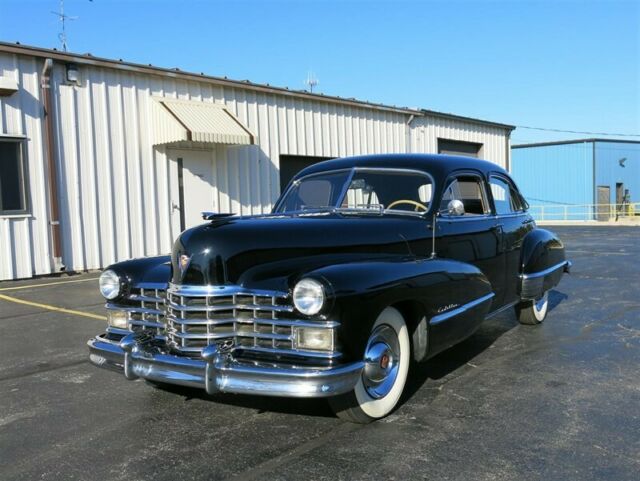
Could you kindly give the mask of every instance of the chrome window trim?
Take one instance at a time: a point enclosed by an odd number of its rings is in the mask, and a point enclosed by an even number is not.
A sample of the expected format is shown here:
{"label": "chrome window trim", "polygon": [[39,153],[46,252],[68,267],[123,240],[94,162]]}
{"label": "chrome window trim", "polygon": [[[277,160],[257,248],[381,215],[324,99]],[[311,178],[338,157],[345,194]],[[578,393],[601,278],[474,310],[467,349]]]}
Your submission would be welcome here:
{"label": "chrome window trim", "polygon": [[483,199],[483,203],[489,208],[488,211],[482,214],[465,214],[461,216],[452,216],[444,211],[439,211],[439,217],[442,219],[459,221],[484,219],[489,218],[495,215],[494,211],[492,207],[493,198],[490,199],[486,188],[486,178],[481,172],[473,170],[461,170],[451,174],[445,179],[444,188],[440,197],[440,202],[442,202],[442,197],[450,183],[460,177],[468,176],[469,177],[475,177],[479,179],[479,183],[481,187]]}
{"label": "chrome window trim", "polygon": [[[487,181],[490,186],[491,182],[491,178],[494,177],[504,181],[505,183],[514,189],[522,201],[526,204],[526,200],[522,194],[519,190],[515,182],[510,178],[501,173],[492,171],[488,175]],[[494,211],[496,216],[517,215],[525,214],[528,210],[526,206],[527,205],[523,205],[521,210],[516,211],[512,211],[507,214],[498,214],[495,205],[495,201],[493,197],[493,193],[491,193],[491,199],[493,211]]]}
{"label": "chrome window trim", "polygon": [[451,310],[435,316],[430,319],[430,324],[437,324],[456,316],[461,314],[493,298],[496,295],[492,292],[488,294],[463,305]]}
{"label": "chrome window trim", "polygon": [[[291,181],[283,193],[282,192],[273,208],[271,214],[282,214],[285,212],[279,212],[280,207],[284,198],[288,195],[292,188],[298,185],[302,180],[312,177],[322,175],[333,174],[345,172],[350,172],[350,176],[348,177],[348,181],[345,185],[349,185],[351,178],[353,174],[353,168],[344,168],[340,169],[330,170],[312,173],[307,175]],[[300,210],[298,211],[286,211],[287,214],[298,212],[309,212],[307,211]]]}
{"label": "chrome window trim", "polygon": [[289,194],[290,190],[304,180],[308,178],[320,175],[328,175],[350,171],[349,175],[336,205],[327,207],[330,209],[340,209],[349,187],[354,176],[357,172],[387,172],[405,174],[416,174],[428,178],[432,186],[432,197],[427,210],[419,213],[395,209],[383,209],[382,213],[398,214],[403,215],[424,216],[432,210],[436,184],[432,175],[426,171],[415,169],[387,167],[368,167],[355,167],[323,171],[309,174],[291,182],[285,191],[278,200],[272,211],[272,214],[293,214],[305,212],[309,212],[309,210],[301,210],[282,212],[278,211],[284,198]]}

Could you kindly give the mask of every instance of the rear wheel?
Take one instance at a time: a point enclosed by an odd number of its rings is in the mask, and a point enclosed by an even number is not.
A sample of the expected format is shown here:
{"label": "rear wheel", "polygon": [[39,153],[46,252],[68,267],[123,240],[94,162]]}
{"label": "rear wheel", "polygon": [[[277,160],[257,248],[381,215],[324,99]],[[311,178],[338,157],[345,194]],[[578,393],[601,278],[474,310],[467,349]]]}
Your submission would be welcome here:
{"label": "rear wheel", "polygon": [[388,415],[396,406],[405,387],[410,361],[410,343],[407,326],[402,315],[394,308],[388,307],[379,316],[375,322],[365,350],[363,373],[353,391],[329,399],[329,403],[338,417],[351,422],[365,424]]}
{"label": "rear wheel", "polygon": [[536,325],[542,323],[546,317],[548,309],[548,292],[547,290],[540,299],[533,301],[526,301],[521,303],[516,306],[516,312],[519,322],[526,325]]}

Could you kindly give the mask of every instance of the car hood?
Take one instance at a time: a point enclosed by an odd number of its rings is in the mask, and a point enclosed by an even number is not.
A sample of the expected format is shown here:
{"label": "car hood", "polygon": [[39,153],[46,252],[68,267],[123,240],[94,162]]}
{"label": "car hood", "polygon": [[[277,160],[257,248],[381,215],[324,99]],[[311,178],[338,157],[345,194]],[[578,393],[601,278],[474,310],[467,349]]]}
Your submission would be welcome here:
{"label": "car hood", "polygon": [[292,275],[336,262],[395,255],[412,255],[410,241],[428,237],[427,220],[418,217],[402,215],[346,215],[330,213],[297,215],[273,215],[250,217],[228,217],[186,230],[180,236],[175,243],[172,255],[172,283],[177,284],[204,285],[238,284],[242,285],[250,282],[254,287],[264,280],[280,276]]}

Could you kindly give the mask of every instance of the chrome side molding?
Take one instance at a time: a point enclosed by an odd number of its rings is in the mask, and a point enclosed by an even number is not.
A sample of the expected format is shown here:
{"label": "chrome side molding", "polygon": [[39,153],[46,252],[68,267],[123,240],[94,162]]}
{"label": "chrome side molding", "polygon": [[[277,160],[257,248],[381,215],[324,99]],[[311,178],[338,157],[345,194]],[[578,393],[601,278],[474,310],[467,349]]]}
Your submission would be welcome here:
{"label": "chrome side molding", "polygon": [[492,292],[488,294],[456,308],[437,315],[431,318],[430,324],[437,324],[444,321],[461,314],[491,299],[496,295]]}

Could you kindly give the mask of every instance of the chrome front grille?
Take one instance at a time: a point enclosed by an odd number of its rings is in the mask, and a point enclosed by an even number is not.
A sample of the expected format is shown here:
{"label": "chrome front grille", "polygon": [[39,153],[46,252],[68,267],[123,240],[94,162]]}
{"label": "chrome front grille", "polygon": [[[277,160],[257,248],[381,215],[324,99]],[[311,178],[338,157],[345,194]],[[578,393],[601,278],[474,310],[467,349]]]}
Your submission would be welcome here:
{"label": "chrome front grille", "polygon": [[128,330],[136,332],[143,331],[152,331],[155,336],[165,336],[165,303],[166,291],[162,289],[137,287],[132,289],[125,299],[117,304],[107,304],[107,309],[110,309],[127,312],[127,318]]}
{"label": "chrome front grille", "polygon": [[166,330],[167,342],[171,348],[186,355],[199,355],[202,349],[208,345],[232,339],[235,350],[261,355],[274,356],[301,356],[330,359],[340,357],[338,352],[313,352],[296,349],[296,327],[304,326],[325,327],[337,327],[337,322],[312,322],[295,318],[294,310],[287,293],[281,292],[246,290],[238,286],[221,286],[203,287],[170,285],[167,294],[166,312],[167,326]]}
{"label": "chrome front grille", "polygon": [[168,290],[138,287],[132,288],[126,298],[106,305],[108,310],[126,312],[128,329],[108,328],[109,332],[122,336],[132,332],[148,331],[161,339],[166,339],[167,344],[176,354],[199,358],[203,348],[209,345],[231,340],[237,355],[244,356],[246,352],[251,356],[274,359],[291,358],[295,360],[303,358],[329,361],[340,357],[341,353],[337,351],[314,351],[296,348],[296,328],[305,327],[336,329],[340,324],[333,321],[311,321],[297,317],[287,293],[283,292],[248,290],[238,286],[179,286],[170,284]]}
{"label": "chrome front grille", "polygon": [[286,301],[286,293],[259,291],[249,291],[233,286],[208,287],[202,288],[171,285],[167,294],[167,341],[171,347],[185,353],[199,352],[208,345],[225,339],[234,338],[235,347],[265,349],[290,350],[294,348],[293,323],[289,320],[279,319],[283,314],[290,313],[294,310]]}

